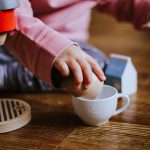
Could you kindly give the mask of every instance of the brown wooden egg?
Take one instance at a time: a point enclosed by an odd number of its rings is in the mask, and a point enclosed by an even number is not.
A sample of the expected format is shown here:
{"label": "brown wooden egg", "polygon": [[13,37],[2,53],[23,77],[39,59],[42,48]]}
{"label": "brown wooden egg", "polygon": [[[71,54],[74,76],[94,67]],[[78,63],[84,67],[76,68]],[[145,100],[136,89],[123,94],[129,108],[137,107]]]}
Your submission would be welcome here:
{"label": "brown wooden egg", "polygon": [[95,74],[93,73],[92,83],[90,84],[88,88],[85,88],[84,83],[80,89],[76,89],[74,86],[74,81],[73,77],[70,77],[62,81],[61,86],[61,88],[65,91],[74,95],[75,96],[82,97],[86,98],[90,100],[94,99],[98,96],[101,91],[103,84],[103,82],[99,80]]}

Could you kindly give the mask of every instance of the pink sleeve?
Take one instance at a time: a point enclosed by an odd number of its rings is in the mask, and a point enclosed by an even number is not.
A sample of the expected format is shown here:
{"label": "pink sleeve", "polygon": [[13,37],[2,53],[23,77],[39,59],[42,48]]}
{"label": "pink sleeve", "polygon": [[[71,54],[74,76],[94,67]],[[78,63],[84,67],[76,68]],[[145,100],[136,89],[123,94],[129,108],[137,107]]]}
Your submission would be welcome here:
{"label": "pink sleeve", "polygon": [[46,25],[38,19],[34,17],[30,3],[28,0],[21,0],[21,6],[15,10],[16,16],[17,27],[16,31],[14,31],[10,32],[8,36],[6,41],[5,46],[9,48],[14,55],[19,59],[21,63],[25,66],[38,77],[47,83],[47,84],[52,85],[51,76],[51,70],[54,62],[57,56],[67,47],[72,44],[74,43],[68,39],[52,29]]}
{"label": "pink sleeve", "polygon": [[98,7],[101,12],[105,12],[114,16],[120,21],[127,21],[132,22],[137,29],[142,29],[142,26],[149,21],[150,21],[150,0],[97,0],[99,5],[98,6]]}

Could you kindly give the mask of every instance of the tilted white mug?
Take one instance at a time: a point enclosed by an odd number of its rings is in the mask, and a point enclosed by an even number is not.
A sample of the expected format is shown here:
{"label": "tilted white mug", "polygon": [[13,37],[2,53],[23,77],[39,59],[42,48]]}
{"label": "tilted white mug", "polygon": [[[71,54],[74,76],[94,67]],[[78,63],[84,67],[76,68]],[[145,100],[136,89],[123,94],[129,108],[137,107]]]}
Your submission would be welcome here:
{"label": "tilted white mug", "polygon": [[[87,99],[82,97],[78,97],[72,96],[72,99],[73,107],[76,113],[86,124],[94,126],[98,126],[107,122],[113,116],[123,112],[126,110],[129,104],[130,100],[128,96],[129,95],[118,93],[118,92],[116,88],[107,85],[103,85],[102,89],[99,96],[96,99],[92,100]],[[123,101],[123,105],[121,108],[117,109],[117,105],[119,97],[120,99],[121,97]]]}

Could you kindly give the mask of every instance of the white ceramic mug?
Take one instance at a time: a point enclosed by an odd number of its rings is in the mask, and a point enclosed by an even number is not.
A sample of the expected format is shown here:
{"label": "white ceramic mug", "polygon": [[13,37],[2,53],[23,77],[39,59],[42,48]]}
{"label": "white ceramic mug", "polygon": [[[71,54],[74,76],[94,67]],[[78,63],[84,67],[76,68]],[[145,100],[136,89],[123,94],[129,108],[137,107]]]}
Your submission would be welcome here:
{"label": "white ceramic mug", "polygon": [[[103,85],[102,89],[99,96],[94,100],[90,100],[82,97],[78,97],[72,96],[72,99],[73,107],[76,113],[86,124],[94,126],[98,126],[107,122],[113,116],[121,113],[125,111],[127,108],[129,104],[130,100],[128,96],[124,94],[119,94],[117,90],[113,87],[107,85]],[[121,97],[123,101],[123,105],[121,108],[117,109],[117,105],[119,97],[120,99]]]}

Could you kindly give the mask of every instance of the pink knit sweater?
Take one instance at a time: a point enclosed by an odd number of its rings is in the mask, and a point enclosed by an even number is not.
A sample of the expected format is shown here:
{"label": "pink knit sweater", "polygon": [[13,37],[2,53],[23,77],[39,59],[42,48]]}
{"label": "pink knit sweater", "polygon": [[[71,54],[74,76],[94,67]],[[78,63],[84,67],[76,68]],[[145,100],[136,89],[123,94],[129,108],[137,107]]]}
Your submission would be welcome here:
{"label": "pink knit sweater", "polygon": [[43,80],[50,85],[52,84],[51,79],[51,70],[54,62],[58,55],[67,47],[74,43],[71,40],[86,40],[88,37],[88,28],[90,20],[91,10],[93,7],[97,6],[97,8],[100,12],[104,12],[114,16],[121,21],[128,21],[133,23],[136,28],[141,28],[143,24],[147,23],[150,19],[150,0],[21,0],[21,6],[15,10],[16,15],[17,27],[16,31],[10,32],[8,36],[5,44],[24,65],[38,77]]}

